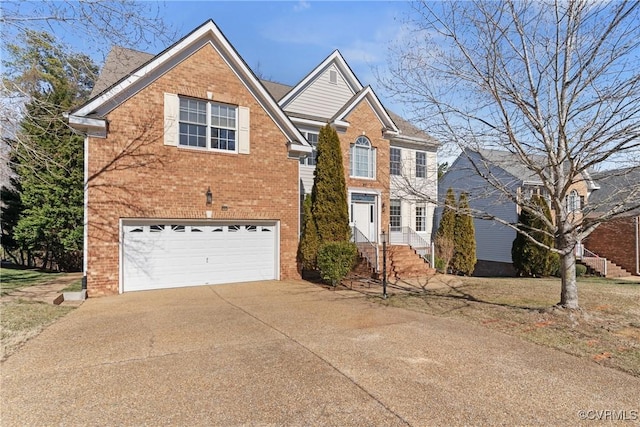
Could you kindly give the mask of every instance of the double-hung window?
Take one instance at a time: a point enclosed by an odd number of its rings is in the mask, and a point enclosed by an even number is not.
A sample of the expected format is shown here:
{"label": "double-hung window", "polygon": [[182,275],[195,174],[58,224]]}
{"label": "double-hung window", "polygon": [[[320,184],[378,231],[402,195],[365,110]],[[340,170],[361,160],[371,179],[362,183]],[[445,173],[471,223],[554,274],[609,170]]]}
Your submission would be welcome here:
{"label": "double-hung window", "polygon": [[416,205],[415,209],[416,215],[415,223],[416,231],[418,232],[422,232],[426,231],[426,207],[423,205]]}
{"label": "double-hung window", "polygon": [[300,165],[315,166],[317,162],[317,154],[318,134],[310,132],[303,132],[303,133],[307,140],[312,146],[312,152],[305,157],[300,159]]}
{"label": "double-hung window", "polygon": [[393,148],[393,146],[390,150],[390,175],[401,175],[401,150],[398,148]]}
{"label": "double-hung window", "polygon": [[353,177],[375,179],[376,150],[373,148],[369,139],[364,136],[359,136],[353,145],[351,143],[350,152],[350,164],[351,170],[350,175]]}
{"label": "double-hung window", "polygon": [[390,200],[390,231],[394,232],[395,231],[401,231],[401,219],[402,215],[401,208],[401,201],[398,199]]}
{"label": "double-hung window", "polygon": [[179,146],[193,147],[232,152],[237,152],[237,107],[229,105],[181,97],[179,113]]}
{"label": "double-hung window", "polygon": [[581,207],[580,198],[576,190],[572,190],[568,196],[567,197],[567,209],[569,213],[580,210]]}
{"label": "double-hung window", "polygon": [[426,171],[427,167],[426,156],[426,152],[418,151],[416,153],[416,177],[419,178],[426,178]]}

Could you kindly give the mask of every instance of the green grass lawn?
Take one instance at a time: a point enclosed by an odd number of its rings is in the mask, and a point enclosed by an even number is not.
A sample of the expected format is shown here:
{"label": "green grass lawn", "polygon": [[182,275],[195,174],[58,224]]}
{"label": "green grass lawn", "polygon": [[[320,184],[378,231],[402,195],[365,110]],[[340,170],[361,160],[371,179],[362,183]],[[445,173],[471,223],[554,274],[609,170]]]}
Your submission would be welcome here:
{"label": "green grass lawn", "polygon": [[17,289],[37,285],[44,284],[63,276],[65,273],[55,273],[43,272],[33,269],[26,270],[20,269],[16,269],[0,268],[0,296],[5,295]]}
{"label": "green grass lawn", "polygon": [[553,307],[560,300],[560,280],[555,278],[536,279],[518,278],[473,278],[460,278],[462,285],[453,287],[393,295],[384,303],[443,317],[459,318],[539,344],[553,348],[640,376],[640,283],[594,278],[579,278],[578,289],[581,311],[574,312]]}

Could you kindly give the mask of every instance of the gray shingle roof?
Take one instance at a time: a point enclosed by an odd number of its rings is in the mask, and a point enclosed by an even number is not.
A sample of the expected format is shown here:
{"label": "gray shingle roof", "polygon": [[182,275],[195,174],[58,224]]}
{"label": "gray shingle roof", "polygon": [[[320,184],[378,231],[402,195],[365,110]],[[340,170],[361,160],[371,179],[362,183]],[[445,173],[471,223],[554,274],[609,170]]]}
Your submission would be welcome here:
{"label": "gray shingle roof", "polygon": [[[111,87],[122,79],[154,58],[153,54],[134,50],[118,46],[114,46],[106,57],[105,62],[91,94],[92,99]],[[398,115],[388,110],[388,114],[400,130],[402,136],[421,139],[433,143],[437,143],[437,141],[429,135],[416,127]],[[276,101],[280,100],[294,87],[292,86],[268,80],[260,79],[260,81],[267,90]],[[301,116],[292,114],[292,116]]]}
{"label": "gray shingle roof", "polygon": [[[593,174],[594,180],[600,185],[600,189],[594,192],[589,199],[589,203],[596,206],[596,211],[602,211],[620,203],[628,207],[640,206],[640,167],[631,167],[622,169],[610,170],[598,172]],[[640,208],[633,211],[636,214],[640,213]]]}
{"label": "gray shingle roof", "polygon": [[118,46],[114,46],[107,56],[103,67],[91,93],[91,98],[93,98],[112,86],[126,76],[152,59],[154,55]]}
{"label": "gray shingle roof", "polygon": [[[508,151],[487,149],[477,149],[476,152],[488,162],[505,170],[506,172],[523,181],[541,182],[539,176],[522,164],[516,156],[516,155]],[[540,157],[540,163],[543,164],[543,159]]]}

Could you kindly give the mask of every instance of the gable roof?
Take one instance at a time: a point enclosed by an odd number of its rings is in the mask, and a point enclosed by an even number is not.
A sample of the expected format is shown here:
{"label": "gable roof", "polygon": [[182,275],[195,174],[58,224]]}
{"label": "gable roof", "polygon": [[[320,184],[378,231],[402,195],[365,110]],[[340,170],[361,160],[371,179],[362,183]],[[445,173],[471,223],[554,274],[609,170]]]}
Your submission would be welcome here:
{"label": "gable roof", "polygon": [[335,50],[323,61],[317,66],[289,91],[285,96],[280,99],[279,103],[283,109],[299,95],[312,83],[328,68],[332,65],[335,65],[342,74],[347,84],[353,93],[356,93],[363,89],[362,85],[355,75],[338,50]]}
{"label": "gable roof", "polygon": [[640,167],[632,167],[628,168],[618,169],[598,172],[593,174],[593,178],[597,181],[600,186],[600,190],[593,193],[589,199],[589,203],[595,206],[596,212],[605,211],[616,205],[620,205],[625,208],[632,209],[630,213],[636,215],[640,214]]}
{"label": "gable roof", "polygon": [[[259,80],[212,20],[208,20],[183,38],[159,54],[144,61],[144,54],[140,52],[116,49],[113,55],[113,65],[106,69],[107,73],[101,83],[105,88],[85,104],[69,114],[69,122],[71,126],[85,129],[96,128],[107,129],[103,117],[121,103],[154,81],[197,50],[208,44],[213,47],[242,82],[287,138],[290,151],[310,152],[311,148],[301,133],[285,114]],[[108,84],[117,77],[118,64],[134,68],[110,85]]]}
{"label": "gable roof", "polygon": [[[524,183],[541,184],[540,177],[533,171],[523,164],[516,154],[506,150],[484,149],[484,148],[473,150],[466,147],[465,151],[478,154],[484,161],[500,168],[517,179]],[[600,188],[592,178],[591,173],[585,170],[581,173],[589,190],[594,190]],[[547,161],[546,157],[542,156],[532,156],[532,161],[539,165],[544,165]],[[463,151],[459,156],[467,155]]]}

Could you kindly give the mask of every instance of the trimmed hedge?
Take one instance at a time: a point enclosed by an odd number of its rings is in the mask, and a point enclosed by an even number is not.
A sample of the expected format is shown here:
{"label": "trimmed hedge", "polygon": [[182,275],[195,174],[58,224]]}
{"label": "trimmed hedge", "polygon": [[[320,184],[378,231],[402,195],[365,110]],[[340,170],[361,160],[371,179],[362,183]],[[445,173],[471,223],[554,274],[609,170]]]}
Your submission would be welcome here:
{"label": "trimmed hedge", "polygon": [[322,279],[333,286],[336,286],[353,268],[357,259],[357,248],[354,243],[346,241],[330,242],[321,245],[318,251],[317,262],[321,275]]}

